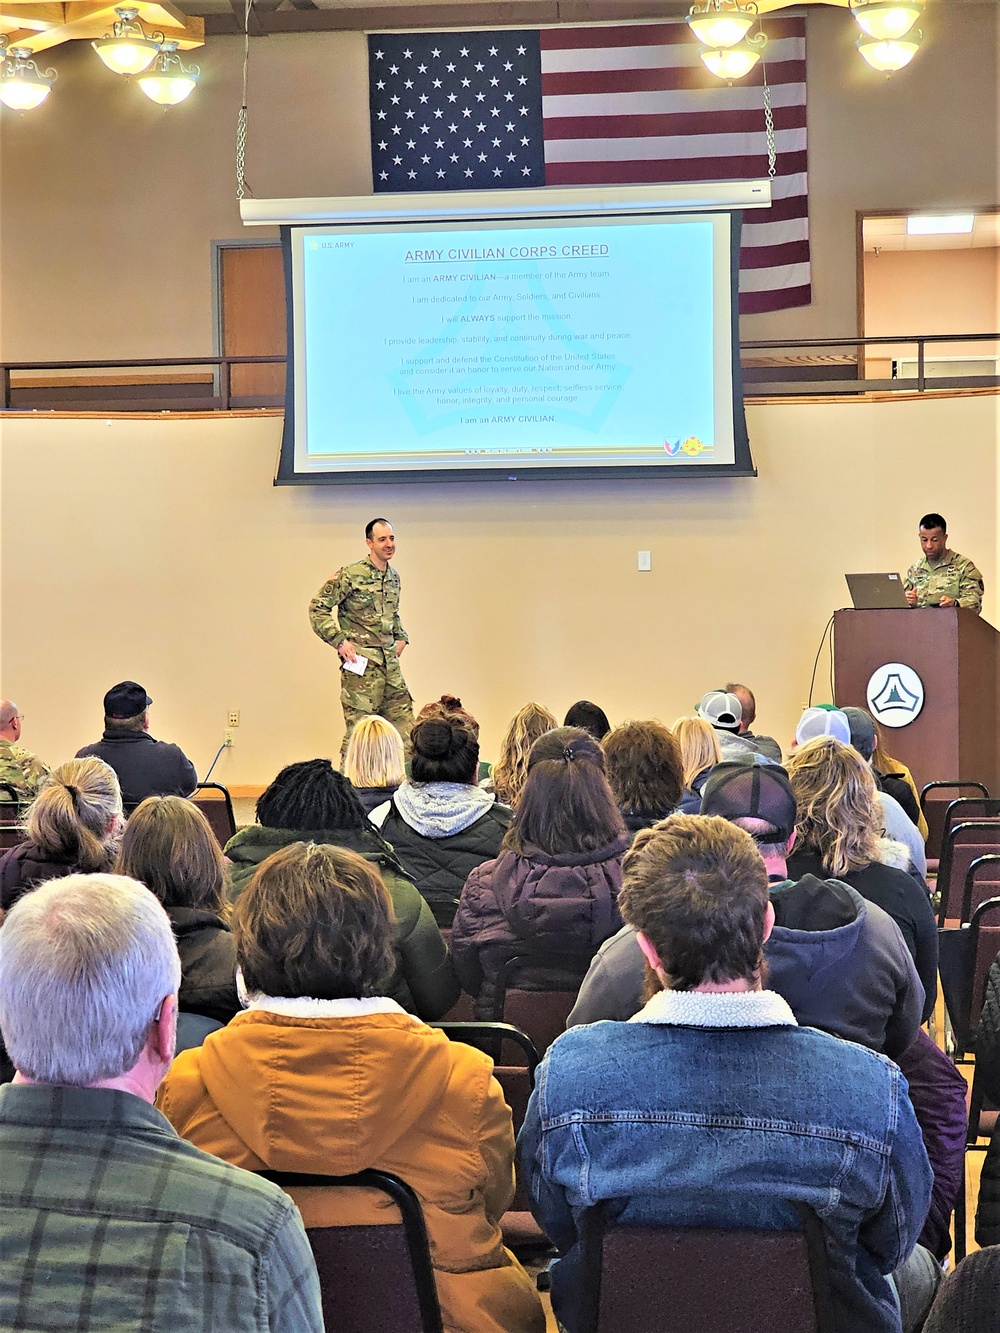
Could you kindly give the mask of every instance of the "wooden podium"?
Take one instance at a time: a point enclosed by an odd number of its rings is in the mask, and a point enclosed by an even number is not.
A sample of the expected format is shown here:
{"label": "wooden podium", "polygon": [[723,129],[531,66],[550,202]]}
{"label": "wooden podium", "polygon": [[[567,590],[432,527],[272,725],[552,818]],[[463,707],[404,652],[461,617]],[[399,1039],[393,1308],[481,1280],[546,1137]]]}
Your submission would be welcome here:
{"label": "wooden podium", "polygon": [[925,698],[920,714],[905,727],[882,727],[889,752],[909,767],[919,790],[926,782],[941,779],[977,780],[986,784],[992,795],[1000,795],[1000,739],[998,735],[998,699],[1000,695],[1000,633],[975,613],[957,607],[878,610],[839,610],[834,617],[834,665],[835,695],[838,705],[863,707],[878,716],[867,700],[868,681],[877,669],[892,662],[911,666],[923,683]]}

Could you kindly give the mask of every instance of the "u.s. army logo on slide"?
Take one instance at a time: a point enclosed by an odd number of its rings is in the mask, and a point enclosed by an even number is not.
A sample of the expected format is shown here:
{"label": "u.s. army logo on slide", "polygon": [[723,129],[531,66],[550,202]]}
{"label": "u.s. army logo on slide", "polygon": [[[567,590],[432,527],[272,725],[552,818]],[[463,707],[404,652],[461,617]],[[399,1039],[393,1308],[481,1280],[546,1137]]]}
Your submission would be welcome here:
{"label": "u.s. army logo on slide", "polygon": [[869,709],[881,724],[893,728],[901,728],[911,723],[920,714],[925,698],[923,682],[914,669],[902,663],[889,663],[878,668],[870,677],[866,692]]}

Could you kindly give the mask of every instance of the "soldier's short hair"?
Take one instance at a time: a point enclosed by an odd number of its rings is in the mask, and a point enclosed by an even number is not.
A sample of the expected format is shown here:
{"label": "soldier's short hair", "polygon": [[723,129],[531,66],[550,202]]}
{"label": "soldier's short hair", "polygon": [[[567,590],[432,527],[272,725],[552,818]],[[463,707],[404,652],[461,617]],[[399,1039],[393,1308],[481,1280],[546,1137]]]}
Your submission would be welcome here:
{"label": "soldier's short hair", "polygon": [[382,524],[391,527],[391,523],[385,517],[376,517],[369,521],[365,529],[365,534],[366,540],[372,540],[374,527],[378,524]]}
{"label": "soldier's short hair", "polygon": [[919,522],[919,528],[928,531],[938,528],[947,533],[947,525],[943,515],[933,512],[924,515]]}

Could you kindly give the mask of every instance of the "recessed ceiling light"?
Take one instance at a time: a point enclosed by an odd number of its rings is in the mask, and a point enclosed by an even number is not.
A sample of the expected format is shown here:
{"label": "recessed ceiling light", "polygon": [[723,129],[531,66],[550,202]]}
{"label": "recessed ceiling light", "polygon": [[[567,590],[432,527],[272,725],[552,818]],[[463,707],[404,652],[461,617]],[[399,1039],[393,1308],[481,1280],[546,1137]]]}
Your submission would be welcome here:
{"label": "recessed ceiling light", "polygon": [[957,214],[955,215],[917,215],[907,217],[907,235],[932,235],[971,234],[976,216],[972,214]]}

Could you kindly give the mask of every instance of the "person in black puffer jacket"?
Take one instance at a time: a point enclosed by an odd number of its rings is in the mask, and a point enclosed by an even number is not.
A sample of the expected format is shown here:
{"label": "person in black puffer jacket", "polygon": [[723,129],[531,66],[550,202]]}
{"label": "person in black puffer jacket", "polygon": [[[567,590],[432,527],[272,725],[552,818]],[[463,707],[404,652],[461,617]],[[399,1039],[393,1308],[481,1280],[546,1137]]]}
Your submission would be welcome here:
{"label": "person in black puffer jacket", "polygon": [[454,962],[464,989],[476,997],[474,1011],[477,1019],[498,1019],[500,980],[506,960],[520,953],[538,955],[539,967],[518,981],[519,989],[563,989],[567,971],[555,955],[569,951],[586,960],[622,925],[617,906],[622,859],[630,840],[604,774],[604,756],[596,740],[583,729],[562,727],[543,735],[531,748],[527,779],[499,857],[474,868],[467,878],[455,918],[452,939]]}
{"label": "person in black puffer jacket", "polygon": [[204,814],[189,800],[173,795],[147,797],[129,818],[115,870],[141,882],[162,902],[173,927],[181,960],[182,973],[178,1009],[226,1023],[241,1009],[235,982],[236,961],[235,946],[228,924],[225,902],[226,862]]}
{"label": "person in black puffer jacket", "polygon": [[97,757],[70,760],[54,770],[30,807],[25,818],[26,841],[6,852],[0,860],[0,907],[5,913],[23,894],[47,880],[72,874],[109,871],[115,858],[122,822],[122,799],[117,777],[109,765]]}
{"label": "person in black puffer jacket", "polygon": [[371,812],[370,818],[391,845],[429,904],[440,927],[450,927],[464,882],[473,867],[496,856],[512,817],[512,810],[496,801],[494,794],[475,786],[479,765],[479,743],[473,728],[459,715],[441,710],[418,722],[409,736],[412,749],[412,778],[402,784],[390,801]]}
{"label": "person in black puffer jacket", "polygon": [[610,732],[602,741],[608,781],[629,832],[634,835],[641,828],[649,827],[672,814],[680,802],[684,786],[683,764],[679,745],[668,729],[658,721],[627,721]]}

